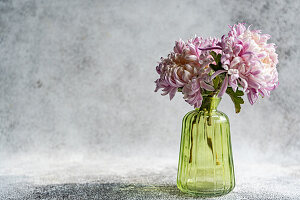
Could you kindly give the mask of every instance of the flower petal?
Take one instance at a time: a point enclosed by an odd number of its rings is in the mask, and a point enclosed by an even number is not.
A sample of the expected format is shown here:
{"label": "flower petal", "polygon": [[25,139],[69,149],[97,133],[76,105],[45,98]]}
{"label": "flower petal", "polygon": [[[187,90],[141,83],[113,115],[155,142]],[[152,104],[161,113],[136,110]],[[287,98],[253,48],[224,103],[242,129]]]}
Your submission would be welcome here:
{"label": "flower petal", "polygon": [[208,84],[203,81],[202,80],[200,84],[201,88],[202,88],[208,91],[214,91],[214,87]]}
{"label": "flower petal", "polygon": [[218,92],[218,97],[222,97],[226,90],[228,85],[228,75],[226,75],[222,85],[219,94]]}
{"label": "flower petal", "polygon": [[212,80],[217,76],[222,73],[227,72],[226,70],[219,70],[215,72],[210,78],[210,80]]}

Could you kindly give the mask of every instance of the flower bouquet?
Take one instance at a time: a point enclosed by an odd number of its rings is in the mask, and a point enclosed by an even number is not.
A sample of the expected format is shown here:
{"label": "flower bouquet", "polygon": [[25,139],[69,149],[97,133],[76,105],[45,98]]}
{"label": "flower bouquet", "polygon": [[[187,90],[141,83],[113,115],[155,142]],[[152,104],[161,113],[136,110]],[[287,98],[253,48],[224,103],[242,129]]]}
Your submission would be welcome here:
{"label": "flower bouquet", "polygon": [[275,89],[278,85],[278,73],[276,67],[278,61],[278,57],[275,51],[275,44],[266,42],[271,38],[269,34],[261,34],[261,30],[251,30],[251,26],[247,27],[244,24],[240,23],[229,27],[231,29],[227,35],[223,35],[221,39],[213,38],[205,39],[201,37],[195,37],[185,42],[181,39],[175,42],[174,50],[165,58],[161,58],[156,70],[160,77],[155,81],[156,85],[156,92],[161,88],[163,92],[162,95],[169,94],[170,100],[175,96],[176,92],[181,92],[186,102],[195,107],[195,110],[187,113],[183,119],[177,182],[177,186],[181,191],[202,196],[213,196],[225,194],[231,191],[235,185],[234,172],[230,136],[230,129],[228,117],[223,113],[216,109],[223,95],[227,93],[233,101],[236,113],[240,112],[241,106],[244,102],[242,97],[245,93],[251,105],[258,100],[259,96],[264,97],[268,97],[271,91]]}

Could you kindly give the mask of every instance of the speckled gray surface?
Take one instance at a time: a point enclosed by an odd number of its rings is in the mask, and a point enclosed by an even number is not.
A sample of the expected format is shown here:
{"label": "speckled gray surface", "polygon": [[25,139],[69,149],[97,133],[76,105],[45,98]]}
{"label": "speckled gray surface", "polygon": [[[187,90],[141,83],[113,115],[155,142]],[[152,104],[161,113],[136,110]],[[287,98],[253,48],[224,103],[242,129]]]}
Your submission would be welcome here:
{"label": "speckled gray surface", "polygon": [[179,192],[176,188],[176,173],[180,139],[181,119],[192,108],[183,101],[179,94],[172,102],[154,93],[155,67],[160,57],[168,54],[175,40],[180,37],[186,40],[195,34],[205,36],[220,36],[228,31],[227,25],[239,22],[245,22],[273,36],[271,40],[278,45],[280,86],[272,93],[271,98],[261,100],[253,107],[247,103],[242,107],[242,112],[236,115],[229,99],[225,96],[219,108],[230,117],[236,177],[236,186],[232,193],[215,199],[300,199],[300,122],[299,61],[300,29],[298,13],[300,9],[300,1],[278,0],[269,1],[239,0],[181,1],[177,0],[153,1],[119,1],[102,0],[98,1],[63,0],[40,1],[26,0],[22,1],[0,0],[0,194],[0,199],[194,199]]}

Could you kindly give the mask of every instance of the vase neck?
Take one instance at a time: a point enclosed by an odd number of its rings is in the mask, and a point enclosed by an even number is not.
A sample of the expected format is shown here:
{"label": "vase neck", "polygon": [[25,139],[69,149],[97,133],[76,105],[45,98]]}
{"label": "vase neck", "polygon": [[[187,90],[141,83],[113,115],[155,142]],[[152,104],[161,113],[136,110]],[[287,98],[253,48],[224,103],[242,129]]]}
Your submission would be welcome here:
{"label": "vase neck", "polygon": [[219,104],[221,100],[222,99],[216,96],[212,96],[214,97],[204,97],[202,103],[201,108],[200,106],[199,110],[205,110],[209,112],[217,109],[217,107]]}

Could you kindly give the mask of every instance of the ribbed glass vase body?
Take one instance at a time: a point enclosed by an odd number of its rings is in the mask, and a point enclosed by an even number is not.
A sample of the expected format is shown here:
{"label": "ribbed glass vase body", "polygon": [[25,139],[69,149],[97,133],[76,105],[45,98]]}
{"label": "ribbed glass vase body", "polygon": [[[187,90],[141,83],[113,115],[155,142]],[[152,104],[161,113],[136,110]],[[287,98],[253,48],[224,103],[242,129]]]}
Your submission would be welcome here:
{"label": "ribbed glass vase body", "polygon": [[186,114],[182,123],[182,131],[177,180],[177,185],[180,190],[184,192],[194,194],[200,196],[217,196],[229,193],[234,188],[235,184],[233,161],[232,155],[230,133],[230,126],[228,118],[225,114],[216,110],[216,108],[221,99],[214,97],[203,99],[202,107]]}

